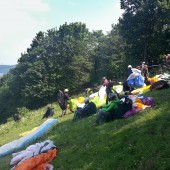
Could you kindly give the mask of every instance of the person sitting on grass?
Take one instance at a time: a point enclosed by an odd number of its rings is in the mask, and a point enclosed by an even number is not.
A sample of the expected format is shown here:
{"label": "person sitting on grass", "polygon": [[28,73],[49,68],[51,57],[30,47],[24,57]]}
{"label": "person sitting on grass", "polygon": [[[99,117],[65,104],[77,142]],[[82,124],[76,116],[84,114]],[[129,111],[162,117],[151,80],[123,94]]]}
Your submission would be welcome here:
{"label": "person sitting on grass", "polygon": [[128,97],[124,97],[120,99],[118,99],[117,95],[113,93],[110,93],[109,95],[109,99],[110,103],[102,107],[99,111],[97,115],[97,117],[96,121],[94,125],[97,125],[104,122],[108,122],[115,119],[119,119],[123,117],[124,114],[128,111],[132,109],[132,102]]}
{"label": "person sitting on grass", "polygon": [[74,113],[73,121],[75,121],[75,120],[90,116],[91,115],[96,113],[97,111],[96,105],[92,102],[90,102],[88,97],[87,96],[84,100],[85,105],[84,106],[82,109],[77,109]]}

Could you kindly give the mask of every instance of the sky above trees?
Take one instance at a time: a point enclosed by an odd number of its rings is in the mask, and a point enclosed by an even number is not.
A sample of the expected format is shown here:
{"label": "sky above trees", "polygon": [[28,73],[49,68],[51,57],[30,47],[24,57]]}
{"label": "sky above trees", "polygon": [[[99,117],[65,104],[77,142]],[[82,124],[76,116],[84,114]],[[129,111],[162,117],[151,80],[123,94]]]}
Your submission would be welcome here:
{"label": "sky above trees", "polygon": [[103,33],[106,33],[111,30],[111,24],[117,24],[118,20],[122,13],[122,10],[120,10],[120,0],[24,0],[0,0],[0,19],[1,25],[0,30],[0,64],[17,64],[17,60],[21,57],[21,53],[24,53],[28,47],[30,47],[32,40],[39,31],[43,31],[45,32],[49,29],[56,27],[58,28],[66,22],[68,23],[75,22],[80,22],[85,23],[87,27],[90,31],[95,30],[103,30]]}

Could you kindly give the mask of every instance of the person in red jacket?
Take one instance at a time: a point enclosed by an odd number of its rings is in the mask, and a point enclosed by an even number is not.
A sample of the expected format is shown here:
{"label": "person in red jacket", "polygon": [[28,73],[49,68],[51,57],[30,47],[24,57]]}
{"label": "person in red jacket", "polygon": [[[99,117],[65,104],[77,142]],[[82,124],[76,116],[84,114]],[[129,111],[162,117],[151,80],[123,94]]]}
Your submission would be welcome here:
{"label": "person in red jacket", "polygon": [[103,86],[107,86],[109,82],[106,77],[103,77],[102,80],[102,84]]}

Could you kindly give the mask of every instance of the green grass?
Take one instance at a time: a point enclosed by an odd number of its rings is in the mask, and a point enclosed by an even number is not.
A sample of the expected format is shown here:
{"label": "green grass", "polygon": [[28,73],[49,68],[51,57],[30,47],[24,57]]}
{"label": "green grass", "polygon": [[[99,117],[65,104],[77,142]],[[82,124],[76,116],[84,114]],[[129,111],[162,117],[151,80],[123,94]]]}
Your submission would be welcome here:
{"label": "green grass", "polygon": [[[137,170],[166,170],[170,169],[170,89],[165,90],[159,90],[147,93],[146,95],[154,97],[156,104],[154,108],[147,109],[139,113],[135,116],[125,119],[117,120],[97,126],[92,126],[96,119],[96,115],[75,122],[71,122],[73,114],[69,114],[59,119],[59,123],[50,130],[42,137],[32,143],[43,141],[49,139],[53,140],[58,147],[57,157],[53,161],[54,169],[65,170]],[[19,134],[42,124],[45,121],[41,119],[46,108],[41,109],[33,112],[28,115],[18,123],[11,121],[4,125],[0,125],[0,146],[15,139],[19,138]],[[0,169],[9,170],[10,168],[9,164],[11,159],[11,155],[9,155],[0,159]],[[55,111],[55,118],[62,113],[54,103]]]}

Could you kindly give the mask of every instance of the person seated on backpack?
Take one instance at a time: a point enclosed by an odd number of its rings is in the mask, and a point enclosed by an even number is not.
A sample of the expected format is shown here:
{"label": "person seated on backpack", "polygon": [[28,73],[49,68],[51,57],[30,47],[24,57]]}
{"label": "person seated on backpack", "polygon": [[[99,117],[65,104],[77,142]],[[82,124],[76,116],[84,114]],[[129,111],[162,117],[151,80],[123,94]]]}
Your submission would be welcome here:
{"label": "person seated on backpack", "polygon": [[22,120],[21,119],[21,115],[17,113],[13,115],[13,118],[15,122]]}
{"label": "person seated on backpack", "polygon": [[106,105],[99,110],[95,124],[96,125],[100,124],[101,123],[110,121],[115,119],[119,119],[122,118],[122,117],[127,111],[132,109],[132,101],[126,97],[122,98],[123,99],[118,99],[116,95],[114,93],[110,93],[109,95],[109,99],[110,103],[107,105]]}
{"label": "person seated on backpack", "polygon": [[96,113],[97,111],[96,105],[92,102],[90,102],[88,97],[87,96],[84,100],[84,101],[85,104],[83,108],[79,109],[77,109],[74,113],[73,121],[81,118],[90,116],[91,115]]}
{"label": "person seated on backpack", "polygon": [[54,108],[48,107],[47,106],[47,110],[43,116],[42,119],[47,118],[50,116],[53,116],[54,114]]}

